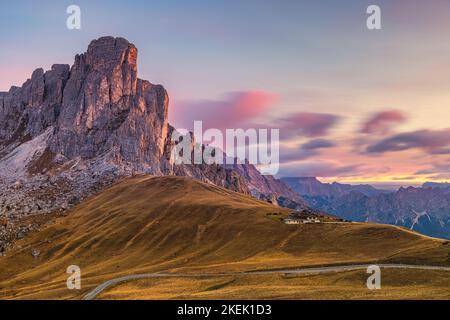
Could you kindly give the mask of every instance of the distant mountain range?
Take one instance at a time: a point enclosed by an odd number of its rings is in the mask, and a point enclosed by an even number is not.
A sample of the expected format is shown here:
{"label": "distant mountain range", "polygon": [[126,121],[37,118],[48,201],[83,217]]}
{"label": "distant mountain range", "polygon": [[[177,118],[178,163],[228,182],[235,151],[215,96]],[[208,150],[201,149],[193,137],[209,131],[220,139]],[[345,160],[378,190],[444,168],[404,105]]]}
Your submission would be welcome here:
{"label": "distant mountain range", "polygon": [[377,189],[369,185],[351,185],[336,183],[323,183],[312,177],[301,177],[299,178],[283,178],[282,180],[296,192],[303,197],[310,206],[316,209],[321,210],[348,220],[366,222],[386,223],[405,227],[430,236],[450,239],[450,183],[426,183],[417,188],[413,187],[401,188],[397,191],[393,192]]}
{"label": "distant mountain range", "polygon": [[425,182],[422,187],[425,188],[439,188],[446,189],[450,188],[450,183],[441,183],[429,182]]}
{"label": "distant mountain range", "polygon": [[370,185],[359,185],[341,184],[336,182],[330,183],[324,183],[320,182],[317,178],[313,177],[302,177],[298,178],[282,178],[281,180],[291,187],[290,188],[299,194],[303,195],[314,196],[327,196],[334,197],[344,195],[354,191],[355,192],[359,192],[367,196],[372,196],[377,195],[383,193],[389,193],[389,191],[377,189]]}

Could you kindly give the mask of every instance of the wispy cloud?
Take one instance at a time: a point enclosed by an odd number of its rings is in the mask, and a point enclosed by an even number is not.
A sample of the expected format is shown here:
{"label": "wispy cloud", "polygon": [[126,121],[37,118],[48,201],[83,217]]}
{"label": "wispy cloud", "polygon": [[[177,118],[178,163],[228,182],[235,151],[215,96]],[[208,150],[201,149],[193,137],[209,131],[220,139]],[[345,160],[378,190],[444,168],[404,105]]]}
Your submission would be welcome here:
{"label": "wispy cloud", "polygon": [[314,150],[330,148],[336,146],[335,142],[325,139],[315,139],[306,143],[301,146],[301,149],[306,150]]}
{"label": "wispy cloud", "polygon": [[357,176],[362,166],[360,164],[348,165],[342,165],[329,161],[324,161],[320,162],[314,161],[316,162],[309,162],[286,164],[281,166],[280,172],[280,176],[291,177],[313,176],[316,177],[344,177]]}
{"label": "wispy cloud", "polygon": [[361,133],[372,134],[385,134],[389,133],[394,125],[402,123],[406,121],[407,117],[403,112],[396,110],[389,110],[385,111],[379,112],[371,116],[363,125],[361,129]]}
{"label": "wispy cloud", "polygon": [[429,153],[432,153],[443,148],[450,146],[450,129],[445,129],[443,130],[422,130],[394,135],[368,146],[366,150],[370,153],[381,153],[407,150],[412,149],[421,149]]}
{"label": "wispy cloud", "polygon": [[292,137],[296,136],[301,137],[318,137],[327,135],[332,128],[338,123],[340,117],[336,115],[332,114],[321,113],[303,112],[292,114],[288,117],[280,119],[278,122],[278,124],[282,129],[286,135]]}

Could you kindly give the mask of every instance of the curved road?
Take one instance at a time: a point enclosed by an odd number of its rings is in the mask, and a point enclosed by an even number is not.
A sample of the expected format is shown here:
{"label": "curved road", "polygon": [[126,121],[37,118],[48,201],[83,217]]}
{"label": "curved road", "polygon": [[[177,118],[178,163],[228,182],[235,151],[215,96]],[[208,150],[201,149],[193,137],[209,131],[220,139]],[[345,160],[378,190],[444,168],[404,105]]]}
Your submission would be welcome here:
{"label": "curved road", "polygon": [[[83,300],[93,300],[101,293],[110,287],[124,282],[146,278],[158,278],[181,277],[195,278],[196,277],[219,277],[232,276],[255,275],[280,274],[316,274],[332,272],[338,272],[363,269],[367,269],[371,265],[356,265],[336,266],[309,268],[273,270],[231,273],[214,273],[192,274],[160,273],[155,273],[130,275],[110,280],[103,283],[87,294],[83,298]],[[393,264],[377,264],[381,268],[413,269],[430,270],[450,271],[450,267],[430,266],[413,265]]]}

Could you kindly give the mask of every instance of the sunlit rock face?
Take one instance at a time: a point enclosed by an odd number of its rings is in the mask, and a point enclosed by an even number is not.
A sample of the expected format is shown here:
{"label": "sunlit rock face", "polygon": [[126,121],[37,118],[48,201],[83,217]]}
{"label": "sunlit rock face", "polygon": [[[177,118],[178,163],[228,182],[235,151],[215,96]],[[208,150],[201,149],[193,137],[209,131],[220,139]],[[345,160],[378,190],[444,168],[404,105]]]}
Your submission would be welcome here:
{"label": "sunlit rock face", "polygon": [[70,159],[77,157],[92,158],[108,153],[115,162],[127,162],[139,169],[146,169],[151,173],[160,173],[159,163],[163,153],[168,124],[168,105],[169,101],[167,93],[161,85],[154,85],[137,77],[137,48],[126,40],[121,38],[106,37],[93,41],[85,54],[77,55],[64,91],[61,111],[57,125],[57,132],[51,144],[51,151],[55,153],[61,153]]}
{"label": "sunlit rock face", "polygon": [[44,72],[41,68],[34,71],[30,79],[25,82],[22,87],[12,87],[9,92],[0,93],[0,152],[12,149],[27,140],[29,140],[39,135],[49,127],[55,124],[60,111],[63,98],[63,91],[69,76],[69,65],[54,65],[50,71]]}

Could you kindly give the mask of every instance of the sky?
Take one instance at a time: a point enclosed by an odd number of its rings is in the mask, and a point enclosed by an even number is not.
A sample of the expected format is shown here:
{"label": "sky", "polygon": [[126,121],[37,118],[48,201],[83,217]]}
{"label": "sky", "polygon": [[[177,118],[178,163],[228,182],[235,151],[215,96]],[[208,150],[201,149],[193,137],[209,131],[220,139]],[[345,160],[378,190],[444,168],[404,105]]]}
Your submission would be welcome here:
{"label": "sky", "polygon": [[[278,176],[318,176],[321,180],[382,185],[418,185],[426,181],[450,181],[450,18],[450,1],[446,0],[341,0],[292,1],[282,0],[192,0],[124,1],[44,0],[38,1],[19,0],[2,5],[0,12],[0,91],[8,91],[11,85],[21,85],[37,67],[48,69],[55,63],[73,64],[75,54],[84,52],[92,39],[107,35],[125,37],[139,49],[139,77],[165,86],[170,96],[170,121],[174,126],[190,129],[194,120],[203,120],[206,128],[279,128],[281,137],[281,168]],[[66,8],[73,3],[81,7],[81,30],[67,30],[66,25]],[[382,30],[370,30],[366,27],[367,7],[373,3],[381,7]]]}

